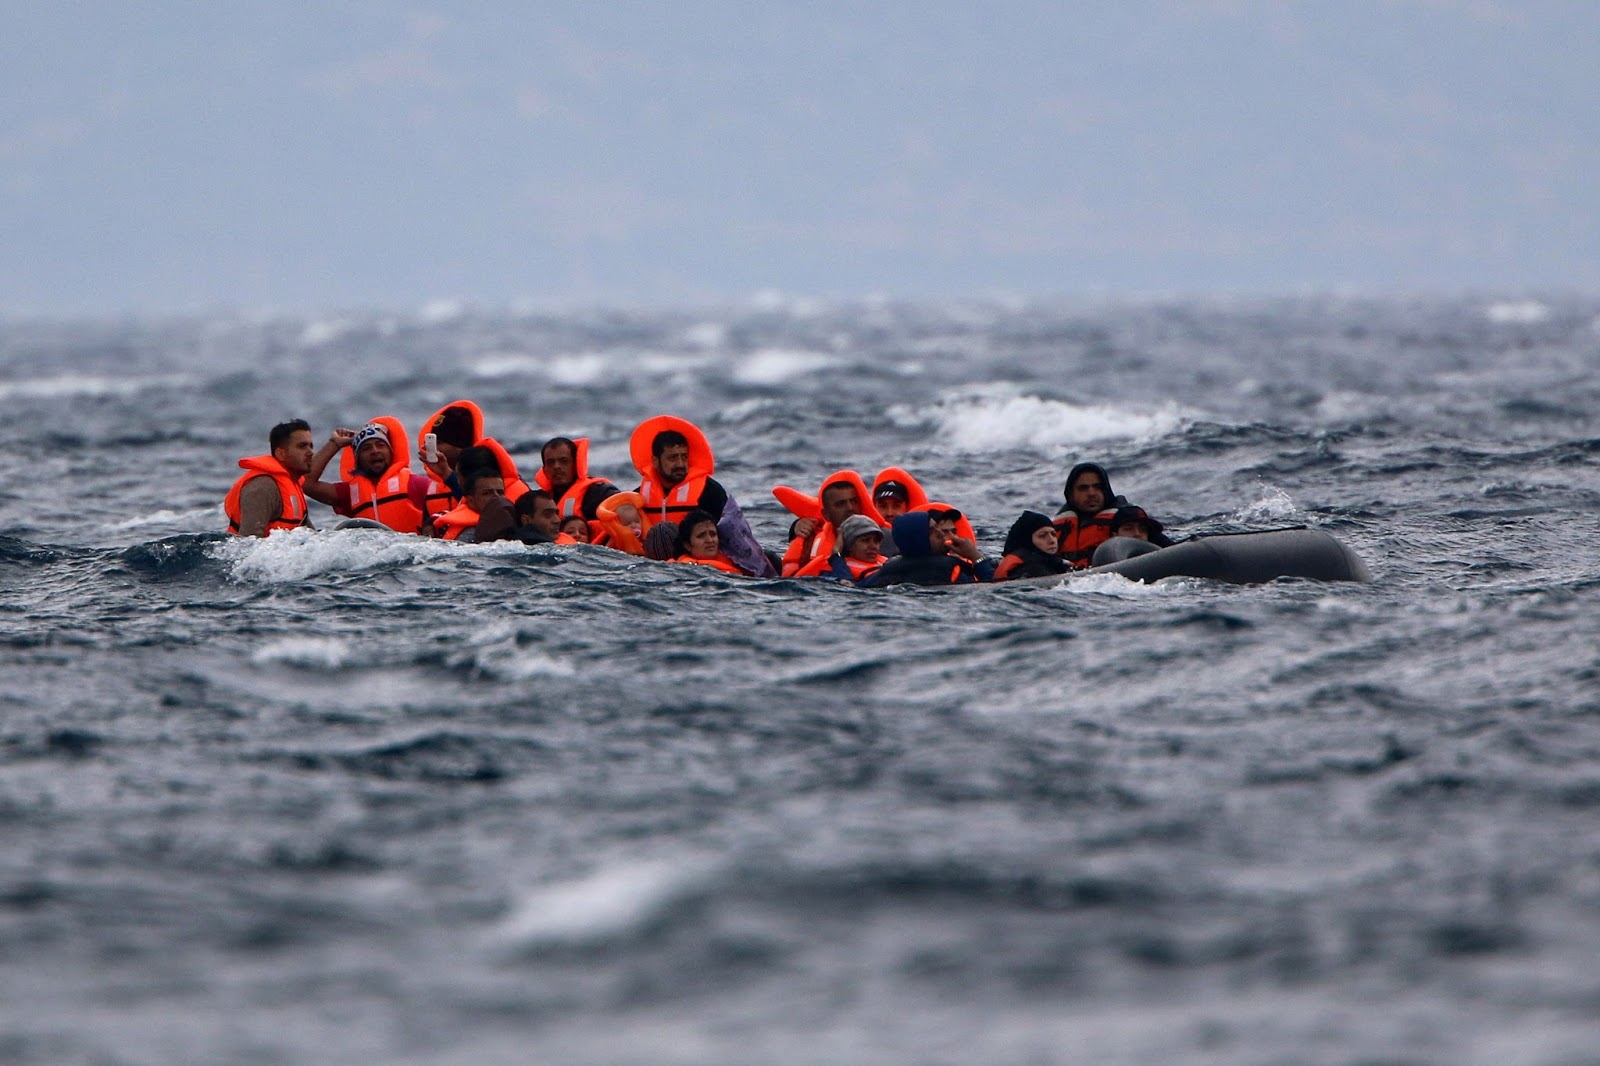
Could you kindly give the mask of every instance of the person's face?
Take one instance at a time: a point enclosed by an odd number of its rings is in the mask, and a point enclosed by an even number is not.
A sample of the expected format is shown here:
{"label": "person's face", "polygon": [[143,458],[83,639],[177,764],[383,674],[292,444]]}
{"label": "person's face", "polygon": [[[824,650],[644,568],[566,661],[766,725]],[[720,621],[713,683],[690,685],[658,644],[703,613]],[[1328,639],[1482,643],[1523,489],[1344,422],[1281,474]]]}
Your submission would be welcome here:
{"label": "person's face", "polygon": [[481,477],[475,483],[472,491],[468,499],[471,508],[481,514],[487,508],[496,500],[505,498],[504,482],[502,478],[496,477]]}
{"label": "person's face", "polygon": [[643,530],[642,517],[637,508],[630,505],[625,505],[617,509],[616,516],[623,524],[638,536],[642,536]]}
{"label": "person's face", "polygon": [[886,519],[891,521],[908,510],[908,503],[892,495],[879,496],[875,501],[875,505],[880,514]]}
{"label": "person's face", "polygon": [[688,542],[689,553],[693,558],[702,559],[714,558],[718,553],[719,539],[715,522],[700,521],[691,533]]}
{"label": "person's face", "polygon": [[951,540],[956,535],[954,519],[941,519],[930,524],[929,535],[929,543],[933,553],[937,555],[948,554],[951,547]]}
{"label": "person's face", "polygon": [[1057,530],[1052,526],[1044,526],[1032,533],[1031,540],[1034,547],[1048,554],[1056,554],[1059,544],[1059,536]]}
{"label": "person's face", "polygon": [[858,561],[869,562],[877,558],[883,541],[882,533],[867,533],[856,537],[851,543],[847,553],[847,557]]}
{"label": "person's face", "polygon": [[580,516],[575,515],[564,521],[560,527],[562,532],[583,543],[589,543],[590,539],[588,523]]}
{"label": "person's face", "polygon": [[1073,510],[1086,514],[1100,511],[1104,508],[1106,500],[1104,483],[1099,475],[1093,471],[1086,471],[1073,483],[1071,494]]}
{"label": "person's face", "polygon": [[849,516],[862,512],[860,501],[853,487],[848,485],[829,485],[822,493],[821,502],[824,519],[836,528]]}
{"label": "person's face", "polygon": [[453,469],[464,448],[439,440],[435,445],[442,461]]}
{"label": "person's face", "polygon": [[309,430],[295,430],[286,441],[273,451],[274,456],[292,477],[302,477],[308,472],[315,452],[315,446],[312,435]]}
{"label": "person's face", "polygon": [[544,450],[542,459],[543,468],[553,487],[559,492],[570,486],[576,480],[575,465],[575,456],[572,448],[564,444],[555,444]]}
{"label": "person's face", "polygon": [[548,536],[553,538],[558,535],[561,522],[559,509],[552,499],[540,495],[535,501],[533,515],[524,517],[523,522]]}
{"label": "person's face", "polygon": [[1134,521],[1124,523],[1113,530],[1113,536],[1130,538],[1149,541],[1148,530],[1143,522]]}
{"label": "person's face", "polygon": [[358,470],[372,477],[379,477],[393,462],[393,453],[389,443],[379,438],[372,438],[362,444],[357,453],[356,464]]}
{"label": "person's face", "polygon": [[684,480],[688,473],[689,450],[687,445],[669,445],[654,459],[656,468],[666,485],[675,485]]}

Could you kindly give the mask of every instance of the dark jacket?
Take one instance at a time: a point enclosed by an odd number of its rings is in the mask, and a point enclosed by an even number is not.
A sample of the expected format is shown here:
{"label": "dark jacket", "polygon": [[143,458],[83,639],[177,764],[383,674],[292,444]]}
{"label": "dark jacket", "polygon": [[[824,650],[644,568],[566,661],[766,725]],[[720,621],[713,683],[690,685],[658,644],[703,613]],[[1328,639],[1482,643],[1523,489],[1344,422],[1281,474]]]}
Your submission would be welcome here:
{"label": "dark jacket", "polygon": [[1044,552],[1032,543],[1032,537],[1040,529],[1052,526],[1049,516],[1034,511],[1025,511],[1014,523],[1007,535],[1003,551],[1004,557],[1000,563],[994,579],[998,581],[1065,574],[1070,568],[1067,562],[1057,555]]}
{"label": "dark jacket", "polygon": [[983,560],[976,564],[954,555],[933,553],[929,540],[931,517],[926,511],[910,511],[894,519],[891,534],[901,553],[861,583],[863,587],[881,587],[897,584],[913,584],[931,586],[972,583],[991,580],[996,564],[990,560]]}

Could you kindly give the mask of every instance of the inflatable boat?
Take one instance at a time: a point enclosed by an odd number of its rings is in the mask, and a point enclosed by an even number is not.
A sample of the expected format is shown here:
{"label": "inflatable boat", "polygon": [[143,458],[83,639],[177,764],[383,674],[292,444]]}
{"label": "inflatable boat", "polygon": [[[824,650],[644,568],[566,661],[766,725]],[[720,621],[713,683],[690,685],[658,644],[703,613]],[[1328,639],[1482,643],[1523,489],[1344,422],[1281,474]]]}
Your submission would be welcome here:
{"label": "inflatable boat", "polygon": [[1369,582],[1372,574],[1358,555],[1332,535],[1319,529],[1296,528],[1241,533],[1200,535],[1166,547],[1131,538],[1112,538],[1097,548],[1090,568],[1066,575],[1021,579],[1020,584],[1056,584],[1094,574],[1115,573],[1132,580],[1150,582],[1173,577],[1203,578],[1237,584],[1260,584],[1280,578],[1299,578],[1322,581]]}

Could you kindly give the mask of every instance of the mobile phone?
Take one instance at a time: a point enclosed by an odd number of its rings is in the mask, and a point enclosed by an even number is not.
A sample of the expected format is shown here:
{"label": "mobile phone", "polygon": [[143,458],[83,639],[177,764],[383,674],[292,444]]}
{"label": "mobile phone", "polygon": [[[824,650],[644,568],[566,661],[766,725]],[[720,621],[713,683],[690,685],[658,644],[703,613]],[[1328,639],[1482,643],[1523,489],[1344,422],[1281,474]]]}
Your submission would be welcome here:
{"label": "mobile phone", "polygon": [[430,463],[437,462],[439,458],[437,447],[437,435],[433,433],[424,434],[423,443],[423,457],[425,461]]}

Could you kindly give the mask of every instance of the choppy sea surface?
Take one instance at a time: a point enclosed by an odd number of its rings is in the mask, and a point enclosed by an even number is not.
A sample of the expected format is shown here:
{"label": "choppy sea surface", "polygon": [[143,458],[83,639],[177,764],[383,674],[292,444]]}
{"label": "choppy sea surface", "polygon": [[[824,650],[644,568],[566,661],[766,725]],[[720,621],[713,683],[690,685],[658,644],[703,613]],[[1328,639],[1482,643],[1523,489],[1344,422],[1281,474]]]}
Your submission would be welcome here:
{"label": "choppy sea surface", "polygon": [[[1600,1063],[1600,296],[1487,295],[1440,298],[810,304],[774,299],[722,310],[530,314],[441,306],[403,313],[0,324],[0,1041],[1,1064],[970,1063]],[[1123,493],[1182,533],[1306,524],[1333,531],[1369,563],[1373,584],[1072,581],[1059,586],[869,592],[818,582],[737,580],[580,547],[460,546],[361,532],[295,532],[259,542],[222,538],[221,496],[275,421],[306,416],[317,433],[393,413],[408,425],[464,396],[530,471],[547,436],[590,435],[595,471],[632,488],[627,432],[657,412],[693,418],[713,440],[721,479],[774,549],[787,523],[769,488],[814,488],[830,470],[903,465],[970,515],[991,552],[1022,508],[1055,510],[1071,463],[1099,459]]]}

